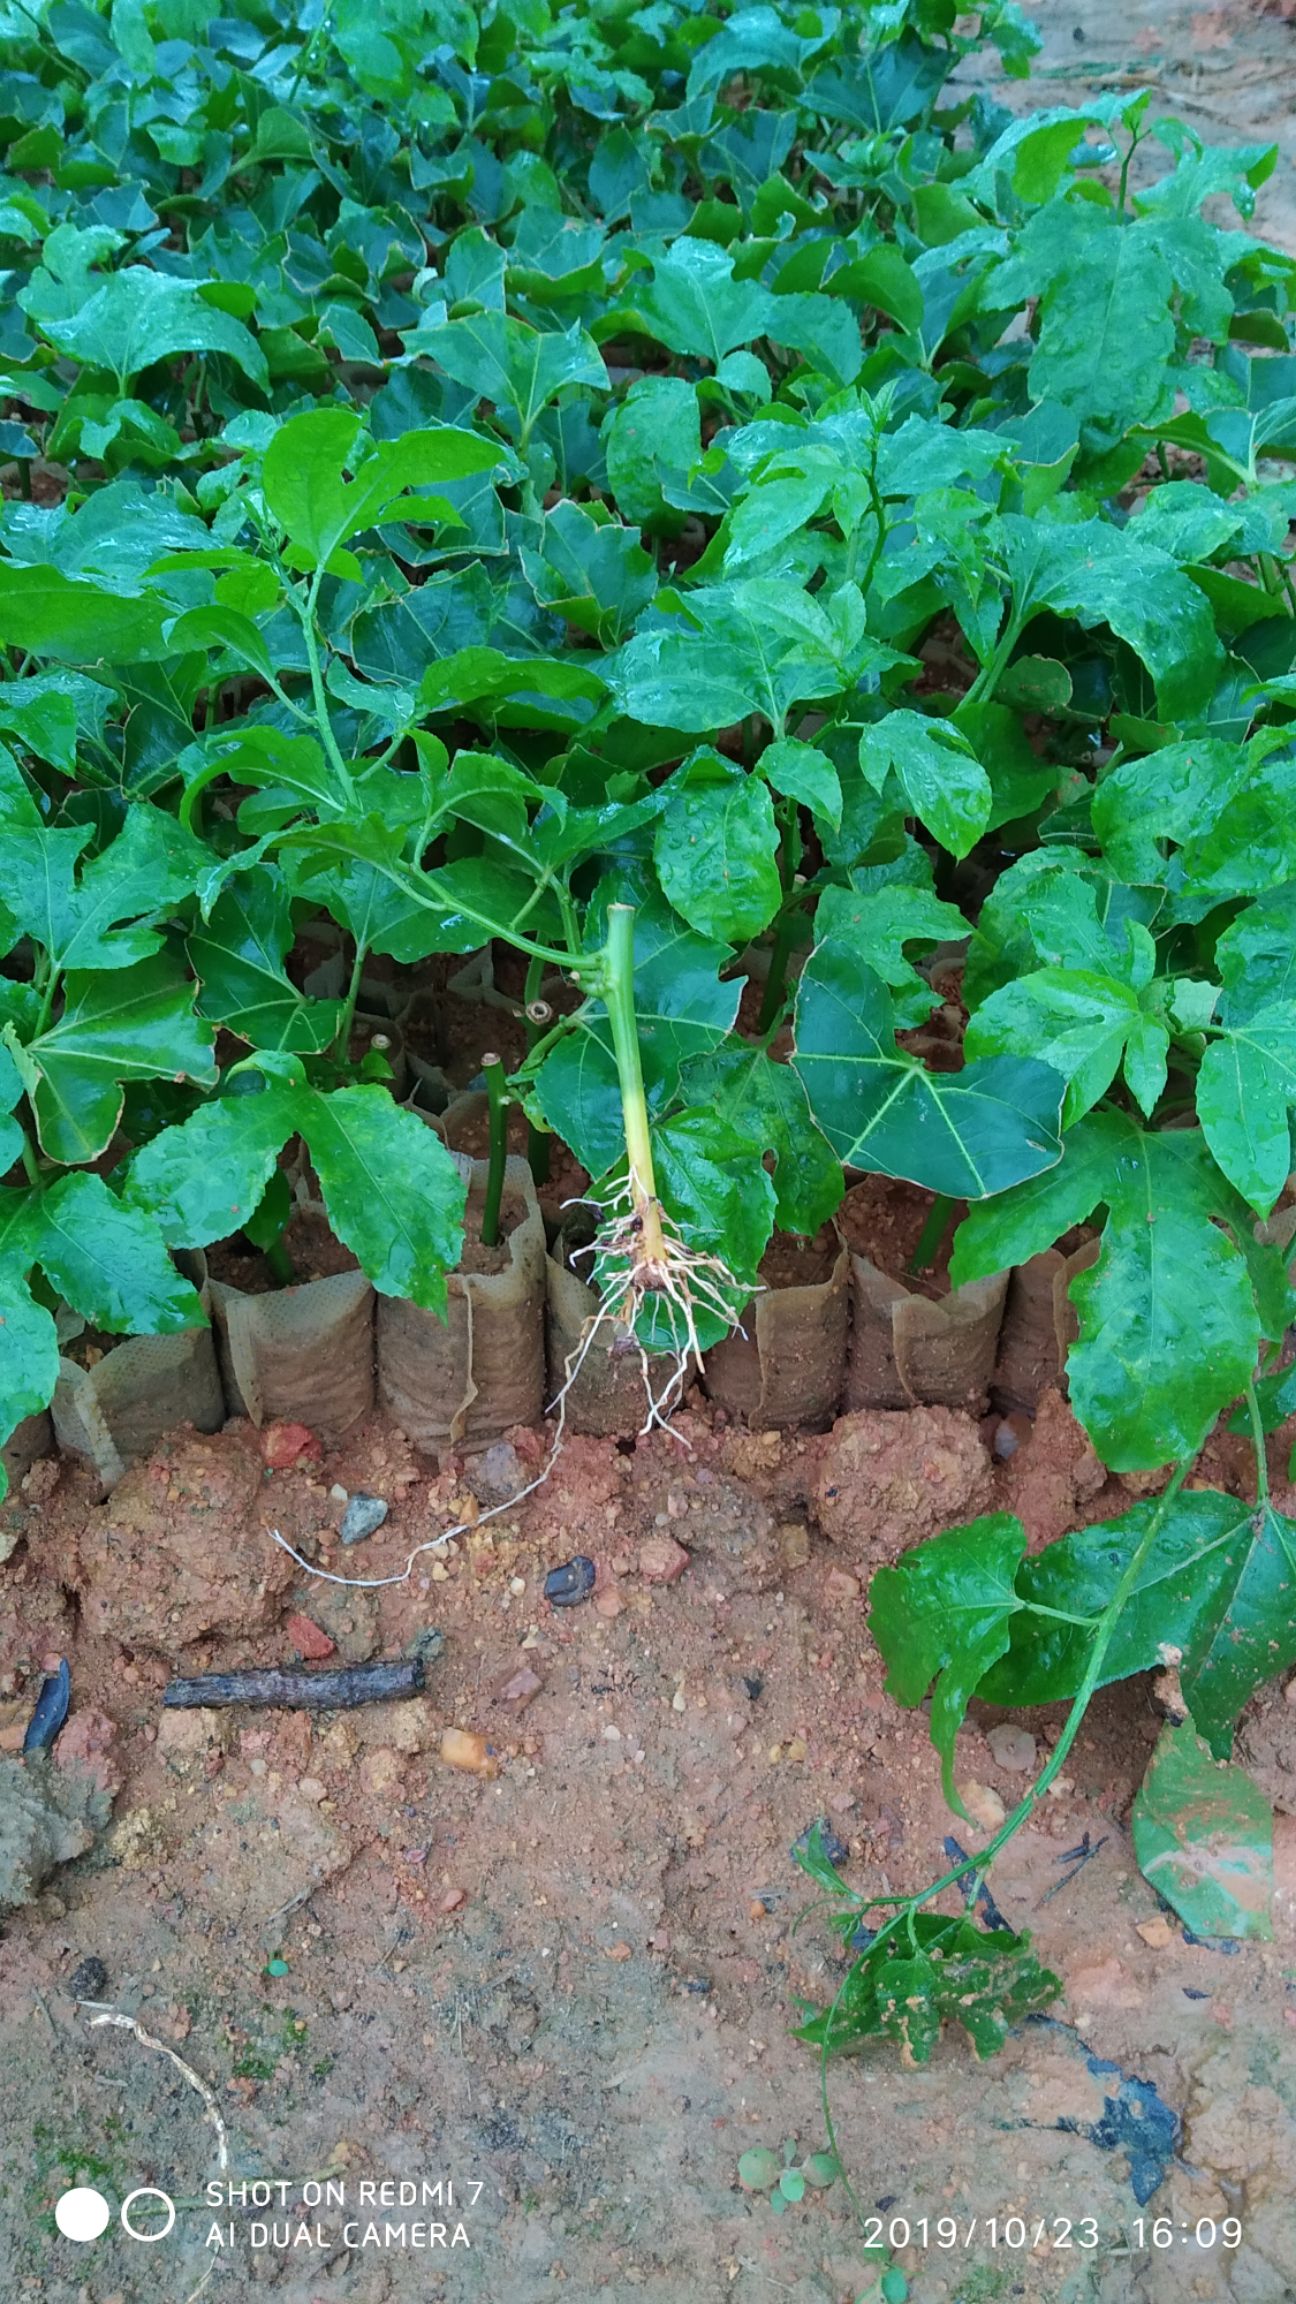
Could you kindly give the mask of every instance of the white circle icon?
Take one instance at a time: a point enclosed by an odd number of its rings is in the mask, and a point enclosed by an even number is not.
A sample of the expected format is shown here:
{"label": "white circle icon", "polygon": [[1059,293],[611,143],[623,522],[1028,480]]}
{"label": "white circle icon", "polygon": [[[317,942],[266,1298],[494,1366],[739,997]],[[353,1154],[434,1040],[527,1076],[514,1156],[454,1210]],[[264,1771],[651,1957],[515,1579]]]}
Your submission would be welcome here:
{"label": "white circle icon", "polygon": [[108,2201],[98,2189],[79,2185],[64,2192],[55,2205],[55,2219],[59,2232],[69,2240],[79,2243],[91,2243],[102,2234],[109,2223],[111,2212]]}
{"label": "white circle icon", "polygon": [[[132,2191],[121,2204],[120,2217],[123,2228],[133,2240],[149,2244],[162,2240],[169,2234],[176,2221],[176,2208],[169,2195],[157,2187],[143,2186]],[[128,2212],[137,2201],[149,2199],[162,2203],[166,2212],[166,2221],[156,2230],[139,2229],[132,2223]]]}

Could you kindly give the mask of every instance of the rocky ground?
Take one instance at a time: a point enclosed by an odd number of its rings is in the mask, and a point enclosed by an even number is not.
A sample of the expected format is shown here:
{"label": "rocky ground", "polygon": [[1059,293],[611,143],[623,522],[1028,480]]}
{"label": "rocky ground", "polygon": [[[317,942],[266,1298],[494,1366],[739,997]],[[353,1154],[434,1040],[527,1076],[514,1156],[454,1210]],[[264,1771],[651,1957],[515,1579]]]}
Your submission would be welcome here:
{"label": "rocky ground", "polygon": [[[745,2149],[824,2144],[818,2059],[788,2035],[797,1999],[831,1995],[840,1960],[788,1851],[818,1816],[841,1838],[848,1877],[865,1891],[918,1886],[940,1866],[950,1823],[924,1718],[891,1705],[864,1618],[867,1576],[906,1541],[987,1506],[1019,1510],[1035,1543],[1124,1505],[1059,1399],[1007,1435],[948,1410],[846,1418],[824,1439],[742,1433],[686,1413],[679,1443],[569,1440],[548,1483],[519,1509],[483,1516],[541,1461],[534,1434],[436,1474],[376,1421],[331,1455],[294,1454],[303,1434],[180,1436],[100,1502],[80,1471],[39,1464],[5,1509],[12,1611],[0,1648],[0,1751],[18,1746],[46,1657],[71,1657],[75,1700],[57,1753],[116,1795],[110,1826],[7,1925],[0,2294],[65,2304],[180,2304],[270,2293],[291,2304],[393,2304],[408,2297],[601,2304],[854,2299],[872,2276],[840,2181],[778,2217],[736,2183]],[[1142,1680],[1102,1698],[1042,1816],[995,1870],[996,1899],[1067,1982],[1059,2022],[1027,2025],[985,2066],[950,2038],[927,2070],[907,2070],[889,2047],[833,2068],[830,2099],[844,2161],[864,2212],[895,2224],[895,2256],[918,2303],[1200,2297],[1273,2304],[1294,2294],[1290,2203],[1296,2172],[1296,1942],[1233,1952],[1185,1942],[1133,1865],[1125,1817],[1160,1718]],[[434,1626],[445,1638],[422,1699],[330,1715],[161,1710],[169,1672],[397,1655]],[[984,1714],[964,1734],[959,1767],[987,1821],[1018,1794],[1061,1716]],[[51,2204],[74,2180],[96,2184],[113,2203],[151,2183],[177,2201],[176,2227],[154,2248],[111,2231],[90,2247],[52,2236]],[[1241,2218],[1241,2249],[1138,2248],[1135,2217]],[[357,2213],[363,2182],[454,2184],[456,2205],[405,2210],[405,2246],[380,2244],[396,2214]],[[1296,1716],[1277,1690],[1249,1732],[1272,1791],[1291,1795]],[[216,2120],[166,2047],[211,2090],[235,2179],[282,2183],[272,2213],[206,2205],[220,2169]],[[408,1582],[354,1591],[296,1569],[271,1529],[341,1577],[399,1575],[412,1548],[455,1520],[473,1522],[447,1555],[422,1553]],[[542,1599],[544,1574],[576,1552],[596,1563],[593,1595],[563,1610]],[[387,1498],[387,1522],[362,1545],[341,1545],[342,1490]],[[1148,2134],[1167,2171],[1144,2212],[1133,2189]],[[308,2185],[332,2180],[346,2199],[310,2210]],[[106,2007],[132,2017],[147,2037],[92,2021]],[[936,2245],[939,2217],[957,2218],[958,2245]]]}

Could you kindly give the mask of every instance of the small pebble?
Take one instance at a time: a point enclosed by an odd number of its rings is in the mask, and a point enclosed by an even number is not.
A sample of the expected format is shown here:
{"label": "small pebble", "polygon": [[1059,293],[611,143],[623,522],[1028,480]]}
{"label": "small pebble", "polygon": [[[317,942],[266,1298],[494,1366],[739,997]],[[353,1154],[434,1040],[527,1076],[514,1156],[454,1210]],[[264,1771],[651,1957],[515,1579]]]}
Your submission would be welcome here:
{"label": "small pebble", "polygon": [[1145,1944],[1156,1950],[1168,1949],[1174,1941],[1173,1930],[1164,1916],[1158,1915],[1146,1921],[1136,1923],[1136,1931]]}
{"label": "small pebble", "polygon": [[331,1501],[344,1504],[348,1501],[349,1491],[340,1483],[335,1482],[330,1488],[329,1495]]}
{"label": "small pebble", "polygon": [[526,1590],[526,1582],[522,1576],[514,1576],[509,1582],[509,1592],[514,1597],[520,1597],[524,1595]]}
{"label": "small pebble", "polygon": [[499,1762],[490,1751],[485,1735],[449,1727],[442,1734],[439,1750],[442,1761],[456,1770],[488,1778],[493,1778],[499,1775]]}
{"label": "small pebble", "polygon": [[98,2001],[103,1999],[108,1985],[108,1972],[105,1964],[99,1957],[91,1955],[82,1959],[74,1970],[68,1982],[68,1990],[72,1998],[81,2001]]}
{"label": "small pebble", "polygon": [[1028,1730],[1010,1723],[1000,1723],[989,1731],[986,1742],[997,1765],[1009,1773],[1030,1774],[1036,1769],[1038,1748],[1035,1737]]}
{"label": "small pebble", "polygon": [[439,1909],[444,1914],[449,1914],[463,1907],[468,1902],[467,1893],[462,1887],[451,1887],[445,1891],[440,1900]]}
{"label": "small pebble", "polygon": [[1031,1435],[1032,1427],[1030,1419],[1017,1412],[1000,1420],[995,1427],[992,1444],[994,1456],[1001,1461],[1006,1461],[1014,1456]]}
{"label": "small pebble", "polygon": [[575,1555],[567,1562],[549,1571],[544,1580],[543,1595],[553,1607],[569,1607],[581,1604],[591,1596],[595,1585],[596,1573],[594,1562],[585,1555]]}
{"label": "small pebble", "polygon": [[299,1655],[305,1661],[321,1661],[335,1654],[335,1643],[323,1629],[304,1613],[294,1611],[285,1621],[286,1634]]}
{"label": "small pebble", "polygon": [[419,1658],[427,1668],[439,1659],[444,1650],[445,1644],[444,1634],[436,1626],[425,1626],[418,1631],[407,1645],[406,1654]]}
{"label": "small pebble", "polygon": [[639,1548],[638,1565],[641,1576],[650,1584],[666,1585],[677,1581],[689,1567],[690,1554],[673,1538],[666,1535],[646,1538]]}
{"label": "small pebble", "polygon": [[957,1791],[967,1813],[976,1824],[988,1831],[994,1831],[1004,1822],[1006,1813],[1004,1802],[993,1789],[974,1779],[967,1779],[957,1783]]}
{"label": "small pebble", "polygon": [[387,1501],[375,1495],[359,1491],[350,1496],[342,1519],[339,1532],[342,1543],[348,1545],[359,1543],[372,1535],[386,1520],[389,1510]]}
{"label": "small pebble", "polygon": [[493,1700],[497,1703],[508,1705],[519,1711],[525,1708],[543,1688],[543,1680],[529,1665],[521,1664],[511,1669],[496,1685],[493,1692]]}
{"label": "small pebble", "polygon": [[486,1448],[473,1465],[471,1475],[473,1488],[477,1495],[491,1501],[505,1501],[517,1495],[527,1482],[527,1473],[516,1448],[508,1441],[496,1441]]}

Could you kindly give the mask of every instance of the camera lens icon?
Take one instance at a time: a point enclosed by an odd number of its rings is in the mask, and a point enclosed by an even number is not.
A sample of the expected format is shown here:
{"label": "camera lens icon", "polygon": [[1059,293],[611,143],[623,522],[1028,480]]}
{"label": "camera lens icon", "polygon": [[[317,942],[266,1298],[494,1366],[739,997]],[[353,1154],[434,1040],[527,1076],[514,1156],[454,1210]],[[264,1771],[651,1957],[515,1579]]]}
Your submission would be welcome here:
{"label": "camera lens icon", "polygon": [[[65,2238],[79,2244],[88,2244],[102,2236],[112,2218],[109,2201],[95,2187],[77,2186],[62,2193],[54,2208],[56,2227]],[[166,2238],[176,2223],[176,2207],[170,2196],[156,2186],[141,2186],[129,2193],[118,2211],[123,2229],[132,2240],[151,2245]]]}
{"label": "camera lens icon", "polygon": [[[174,2226],[176,2219],[176,2209],[172,2198],[159,2188],[151,2186],[142,2186],[132,2191],[120,2205],[120,2220],[128,2236],[139,2242],[151,2244],[166,2238]],[[146,2201],[159,2203],[165,2220],[156,2228],[151,2228],[151,2223],[158,2210],[138,2211],[150,2220],[141,2225],[132,2220],[130,2212],[135,2205]]]}

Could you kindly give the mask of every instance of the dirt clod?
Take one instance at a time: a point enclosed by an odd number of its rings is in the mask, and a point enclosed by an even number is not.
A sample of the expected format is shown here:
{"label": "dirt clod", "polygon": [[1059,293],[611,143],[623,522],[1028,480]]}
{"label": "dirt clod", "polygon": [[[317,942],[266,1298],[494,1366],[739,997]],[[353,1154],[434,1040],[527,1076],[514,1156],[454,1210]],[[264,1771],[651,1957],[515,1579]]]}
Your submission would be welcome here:
{"label": "dirt clod", "polygon": [[264,1463],[270,1470],[289,1470],[305,1459],[318,1459],[321,1453],[321,1445],[315,1433],[302,1423],[275,1422],[266,1426],[261,1436],[261,1452]]}
{"label": "dirt clod", "polygon": [[[999,1481],[1001,1509],[1017,1514],[1026,1529],[1029,1550],[1038,1551],[1094,1516],[1091,1506],[1106,1486],[1107,1474],[1084,1431],[1060,1393],[1051,1389],[1040,1397],[1032,1428],[1026,1419],[1012,1418],[1014,1428],[1026,1427],[1011,1455],[1005,1460]],[[1112,1509],[1117,1512],[1125,1508],[1126,1499],[1121,1496]]]}
{"label": "dirt clod", "polygon": [[651,1584],[666,1585],[676,1582],[688,1569],[690,1554],[670,1536],[657,1535],[648,1538],[640,1545],[638,1555],[639,1572],[645,1581]]}
{"label": "dirt clod", "polygon": [[102,1999],[106,1993],[109,1979],[107,1968],[103,1960],[94,1955],[88,1955],[78,1963],[68,1980],[68,1992],[73,1999],[81,2001]]}
{"label": "dirt clod", "polygon": [[991,1507],[992,1467],[976,1420],[959,1410],[924,1406],[905,1411],[863,1410],[839,1418],[824,1442],[814,1494],[814,1510],[825,1536],[848,1545],[872,1567],[897,1559],[905,1550],[952,1524],[972,1518]]}
{"label": "dirt clod", "polygon": [[228,1432],[214,1437],[181,1433],[127,1472],[105,1505],[92,1509],[78,1537],[79,1586],[84,1622],[92,1633],[109,1636],[122,1646],[171,1657],[206,1637],[236,1638],[270,1629],[277,1615],[280,1597],[294,1574],[292,1563],[252,1519],[260,1488],[259,1454],[250,1435]]}
{"label": "dirt clod", "polygon": [[98,1782],[81,1772],[64,1771],[42,1758],[31,1765],[8,1757],[0,1761],[0,1912],[34,1902],[45,1883],[58,1867],[87,1852],[108,1819],[110,1801]]}

